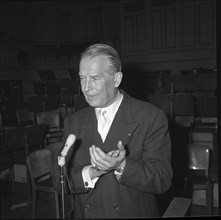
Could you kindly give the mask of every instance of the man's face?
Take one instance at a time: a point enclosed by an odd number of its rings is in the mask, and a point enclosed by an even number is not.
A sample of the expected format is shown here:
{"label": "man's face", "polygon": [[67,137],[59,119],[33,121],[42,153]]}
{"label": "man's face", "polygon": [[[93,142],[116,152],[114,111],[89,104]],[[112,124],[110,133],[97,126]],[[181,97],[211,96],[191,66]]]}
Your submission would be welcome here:
{"label": "man's face", "polygon": [[95,107],[105,107],[111,104],[114,100],[117,94],[117,88],[119,84],[117,79],[119,79],[120,78],[116,75],[120,74],[118,73],[111,75],[107,73],[108,61],[103,57],[101,57],[89,58],[86,57],[81,60],[79,68],[79,73],[81,84],[81,88],[86,100],[90,106]]}

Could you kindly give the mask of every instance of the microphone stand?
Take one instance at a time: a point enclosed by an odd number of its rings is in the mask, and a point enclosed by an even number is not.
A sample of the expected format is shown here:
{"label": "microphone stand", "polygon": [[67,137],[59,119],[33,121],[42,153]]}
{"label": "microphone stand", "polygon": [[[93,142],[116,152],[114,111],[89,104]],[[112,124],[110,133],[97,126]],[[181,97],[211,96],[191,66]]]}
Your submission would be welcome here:
{"label": "microphone stand", "polygon": [[58,164],[60,167],[60,179],[61,193],[62,209],[62,219],[65,219],[65,211],[64,204],[65,200],[64,195],[64,170],[65,160],[65,156],[58,156]]}
{"label": "microphone stand", "polygon": [[[76,136],[72,134],[70,134],[67,139],[63,150],[61,153],[61,156],[58,156],[58,164],[60,167],[60,180],[61,190],[62,206],[62,219],[66,218],[65,217],[64,200],[64,174],[65,156],[66,156],[68,151],[75,141],[76,140]],[[68,182],[68,177],[67,180]]]}

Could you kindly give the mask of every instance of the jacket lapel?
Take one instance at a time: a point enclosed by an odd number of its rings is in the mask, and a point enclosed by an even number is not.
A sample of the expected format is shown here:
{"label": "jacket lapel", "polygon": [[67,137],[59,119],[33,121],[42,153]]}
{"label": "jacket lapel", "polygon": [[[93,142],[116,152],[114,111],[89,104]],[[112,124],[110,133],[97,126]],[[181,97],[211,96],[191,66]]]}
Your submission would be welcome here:
{"label": "jacket lapel", "polygon": [[117,113],[116,114],[113,122],[110,129],[104,144],[105,144],[105,148],[107,152],[116,149],[117,145],[116,147],[117,142],[121,140],[125,146],[126,145],[128,144],[133,133],[139,125],[139,123],[138,122],[133,120],[131,101],[131,98],[124,92],[123,91],[124,96],[123,100],[121,104]]}
{"label": "jacket lapel", "polygon": [[81,138],[83,138],[86,143],[88,144],[88,148],[93,144],[96,146],[100,147],[104,152],[108,152],[114,150],[116,150],[117,146],[117,142],[121,140],[125,146],[126,145],[128,144],[133,133],[137,128],[140,124],[136,121],[134,121],[133,116],[131,102],[131,97],[128,95],[123,91],[120,91],[123,93],[124,97],[120,106],[116,114],[104,143],[103,142],[97,130],[97,121],[95,112],[94,108],[91,107],[90,109],[85,116],[85,118],[84,122],[80,128],[79,130]]}
{"label": "jacket lapel", "polygon": [[97,121],[95,112],[94,108],[91,107],[90,110],[86,116],[85,114],[85,120],[84,122],[81,126],[79,130],[80,133],[82,138],[87,142],[85,143],[91,144],[88,148],[93,144],[99,146],[102,144],[102,140],[97,130]]}

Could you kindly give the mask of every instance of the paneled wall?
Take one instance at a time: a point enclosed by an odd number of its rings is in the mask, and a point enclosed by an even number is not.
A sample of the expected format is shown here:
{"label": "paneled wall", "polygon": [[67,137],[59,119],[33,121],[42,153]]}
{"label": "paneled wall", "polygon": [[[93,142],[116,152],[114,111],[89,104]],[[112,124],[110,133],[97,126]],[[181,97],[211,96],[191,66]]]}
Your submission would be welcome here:
{"label": "paneled wall", "polygon": [[148,1],[143,0],[139,1],[125,1],[121,1],[121,51],[125,62],[129,63],[133,62],[138,63],[142,70],[167,69],[171,69],[173,74],[177,74],[179,69],[192,68],[199,66],[214,68],[216,65],[216,2],[213,0],[197,0],[193,1],[189,0],[181,0],[159,1],[152,0]]}
{"label": "paneled wall", "polygon": [[190,1],[178,1],[174,0],[168,1],[153,1],[155,0],[147,1],[141,0],[139,1],[125,1],[121,3],[121,18],[122,22],[121,27],[121,32],[122,42],[121,46],[123,54],[128,55],[135,52],[140,53],[143,51],[148,52],[161,51],[166,49],[169,50],[191,49],[210,47],[214,47],[216,42],[215,43],[216,24],[215,1],[202,0]]}

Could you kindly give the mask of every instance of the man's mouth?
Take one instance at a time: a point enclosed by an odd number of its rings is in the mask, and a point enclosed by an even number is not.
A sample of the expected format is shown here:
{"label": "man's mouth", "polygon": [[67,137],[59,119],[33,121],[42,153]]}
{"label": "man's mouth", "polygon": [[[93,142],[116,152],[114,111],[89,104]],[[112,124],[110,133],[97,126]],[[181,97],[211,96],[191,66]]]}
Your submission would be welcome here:
{"label": "man's mouth", "polygon": [[86,95],[86,99],[90,101],[96,98],[96,95]]}

